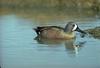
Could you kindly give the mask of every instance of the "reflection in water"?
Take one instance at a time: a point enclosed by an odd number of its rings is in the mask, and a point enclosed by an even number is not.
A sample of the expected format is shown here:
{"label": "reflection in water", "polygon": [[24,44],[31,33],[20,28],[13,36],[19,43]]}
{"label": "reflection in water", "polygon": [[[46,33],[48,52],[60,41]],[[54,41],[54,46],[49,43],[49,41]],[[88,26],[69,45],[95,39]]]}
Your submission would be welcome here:
{"label": "reflection in water", "polygon": [[[69,21],[67,20],[69,19],[74,20],[70,16],[77,18],[76,17],[77,15],[80,15],[75,12],[76,13],[74,16],[72,12],[71,14],[73,15],[68,15],[66,14],[64,15],[69,17],[66,20],[65,18],[61,21],[58,20],[63,18],[59,17],[59,19],[56,15],[56,17],[51,16],[54,15],[49,16],[50,14],[44,17],[40,17],[43,16],[39,14],[33,15],[36,13],[31,12],[29,13],[25,13],[27,14],[26,17],[28,17],[27,15],[31,15],[32,20],[26,18],[25,19],[23,14],[26,14],[23,12],[19,14],[18,15],[16,11],[16,14],[12,14],[8,13],[8,15],[4,15],[0,16],[0,23],[1,33],[0,37],[1,37],[0,41],[1,45],[0,44],[1,50],[0,48],[2,54],[0,54],[0,57],[2,57],[1,62],[0,60],[1,66],[3,68],[48,68],[46,67],[53,68],[65,68],[69,66],[69,68],[84,68],[85,65],[85,68],[99,68],[100,66],[100,61],[97,59],[100,59],[100,46],[97,46],[100,44],[100,40],[99,40],[92,38],[85,38],[85,41],[89,41],[86,43],[85,42],[81,42],[77,44],[75,44],[76,40],[70,41],[72,40],[50,40],[39,38],[35,38],[39,44],[37,44],[35,40],[33,42],[33,37],[36,35],[34,31],[32,31],[32,28],[38,25],[58,25],[65,26],[63,25],[67,23],[63,21]],[[78,20],[80,20],[80,21],[79,25],[84,29],[92,28],[95,26],[100,25],[100,20],[98,19],[92,18],[92,20],[90,20],[90,18],[83,13],[81,13],[82,18],[79,16]],[[38,22],[42,20],[48,20],[45,24],[45,22],[42,23]],[[36,49],[47,49],[44,51],[40,51]],[[69,56],[70,54],[71,56],[75,55],[75,57],[73,58]],[[85,43],[85,47],[83,49],[84,44]],[[20,17],[22,14],[22,18]],[[63,14],[62,16],[64,17]],[[86,19],[83,18],[85,17]],[[40,46],[42,47],[37,47]],[[68,55],[67,54],[65,53],[68,53]],[[80,40],[79,38],[78,40]],[[78,53],[78,55],[76,54]],[[36,16],[38,17],[35,17]],[[56,18],[58,19],[55,19]],[[55,51],[56,50],[58,51]],[[77,55],[77,58],[76,56]]]}
{"label": "reflection in water", "polygon": [[65,42],[65,47],[67,52],[68,50],[68,53],[72,54],[76,54],[74,55],[78,54],[79,50],[82,48],[85,43],[85,41],[77,43],[78,44],[75,44],[75,40],[68,40]]}
{"label": "reflection in water", "polygon": [[38,36],[34,38],[39,44],[45,44],[49,46],[50,46],[54,47],[52,46],[56,47],[54,46],[58,47],[59,45],[60,43],[60,45],[64,44],[64,49],[65,47],[66,52],[68,52],[68,54],[72,54],[77,55],[79,51],[83,46],[85,43],[86,42],[80,42],[77,44],[75,44],[75,39],[66,40],[62,40],[48,39],[42,38],[39,36]]}

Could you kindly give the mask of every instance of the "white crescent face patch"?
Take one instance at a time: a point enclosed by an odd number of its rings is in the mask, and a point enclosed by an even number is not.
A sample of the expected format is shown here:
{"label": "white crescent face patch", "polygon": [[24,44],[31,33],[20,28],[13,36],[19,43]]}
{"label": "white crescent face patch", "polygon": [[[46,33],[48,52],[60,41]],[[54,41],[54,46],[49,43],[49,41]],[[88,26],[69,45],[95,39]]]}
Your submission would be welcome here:
{"label": "white crescent face patch", "polygon": [[78,27],[77,24],[74,24],[74,26],[72,30],[73,31],[75,31],[77,28]]}

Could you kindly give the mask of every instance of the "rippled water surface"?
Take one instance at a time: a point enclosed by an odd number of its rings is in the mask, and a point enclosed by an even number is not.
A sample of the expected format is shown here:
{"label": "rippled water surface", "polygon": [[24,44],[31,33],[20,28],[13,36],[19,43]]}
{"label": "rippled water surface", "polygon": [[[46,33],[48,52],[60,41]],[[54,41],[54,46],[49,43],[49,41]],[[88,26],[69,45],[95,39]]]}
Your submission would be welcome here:
{"label": "rippled water surface", "polygon": [[93,28],[97,26],[100,26],[100,19],[98,18],[92,17],[86,16],[88,17],[82,16],[84,17],[71,18],[74,16],[70,16],[70,19],[66,14],[63,18],[63,16],[55,16],[55,15],[52,17],[48,15],[42,15],[44,14],[36,15],[34,17],[34,14],[32,15],[33,17],[25,15],[24,13],[22,14],[8,13],[10,14],[4,14],[0,15],[0,58],[1,67],[4,68],[100,68],[100,39],[94,39],[96,38],[85,36],[87,37],[81,38],[79,33],[76,33],[77,38],[75,39],[63,41],[61,40],[55,40],[37,39],[36,41],[35,37],[37,36],[36,33],[31,29],[37,26],[50,25],[56,25],[64,27],[67,22],[69,21],[73,21],[77,22],[80,28],[84,30],[89,28]]}

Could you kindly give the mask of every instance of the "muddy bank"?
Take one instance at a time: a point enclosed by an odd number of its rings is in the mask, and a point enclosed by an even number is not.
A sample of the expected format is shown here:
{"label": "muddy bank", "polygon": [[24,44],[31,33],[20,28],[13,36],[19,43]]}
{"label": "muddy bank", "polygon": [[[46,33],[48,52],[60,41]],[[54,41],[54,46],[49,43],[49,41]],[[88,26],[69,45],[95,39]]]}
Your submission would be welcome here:
{"label": "muddy bank", "polygon": [[92,36],[95,38],[100,39],[100,26],[98,27],[96,27],[92,29],[90,29],[84,30],[87,32]]}

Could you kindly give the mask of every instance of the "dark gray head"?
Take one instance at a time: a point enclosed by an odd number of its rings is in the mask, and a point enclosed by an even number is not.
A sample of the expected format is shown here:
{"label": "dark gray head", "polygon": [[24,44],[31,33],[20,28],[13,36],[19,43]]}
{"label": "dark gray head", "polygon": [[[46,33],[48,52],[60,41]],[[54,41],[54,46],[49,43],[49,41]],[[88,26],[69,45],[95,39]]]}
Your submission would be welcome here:
{"label": "dark gray head", "polygon": [[64,31],[66,32],[70,32],[68,33],[75,31],[76,31],[86,34],[86,32],[82,31],[78,26],[78,25],[72,22],[69,22],[65,27]]}

